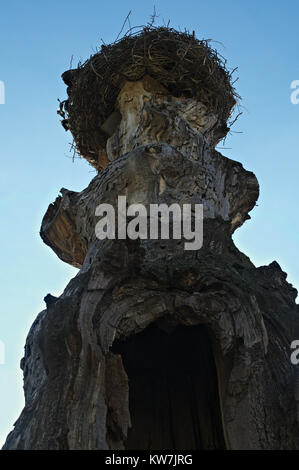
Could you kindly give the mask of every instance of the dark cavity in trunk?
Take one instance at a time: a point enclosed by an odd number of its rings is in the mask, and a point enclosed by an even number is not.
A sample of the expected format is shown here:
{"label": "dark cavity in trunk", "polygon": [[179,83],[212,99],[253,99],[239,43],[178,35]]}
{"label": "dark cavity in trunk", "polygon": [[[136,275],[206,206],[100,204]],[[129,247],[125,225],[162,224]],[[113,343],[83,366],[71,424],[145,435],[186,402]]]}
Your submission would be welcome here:
{"label": "dark cavity in trunk", "polygon": [[142,332],[131,337],[125,341],[115,341],[112,351],[121,354],[125,370],[129,379],[129,402],[132,424],[125,446],[128,450],[137,449],[168,449],[183,450],[206,449],[225,449],[220,407],[216,367],[213,354],[212,344],[208,328],[204,326],[185,326],[181,325],[167,329],[159,327],[157,323],[149,326]]}

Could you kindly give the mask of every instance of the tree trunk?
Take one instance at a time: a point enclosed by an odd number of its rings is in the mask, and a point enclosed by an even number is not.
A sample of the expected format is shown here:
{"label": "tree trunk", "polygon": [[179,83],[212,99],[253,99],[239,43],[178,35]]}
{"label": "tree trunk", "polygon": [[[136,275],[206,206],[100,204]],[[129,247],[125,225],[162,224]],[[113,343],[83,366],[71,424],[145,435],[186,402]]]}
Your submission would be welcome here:
{"label": "tree trunk", "polygon": [[[193,98],[174,98],[157,83],[147,77],[142,80],[125,84],[118,97],[117,112],[122,120],[112,118],[106,123],[110,136],[107,143],[108,166],[80,193],[65,190],[49,208],[43,220],[40,236],[63,260],[81,269],[59,298],[52,298],[31,327],[25,346],[24,374],[25,407],[3,449],[299,449],[297,414],[296,369],[290,362],[290,342],[299,337],[298,307],[295,302],[297,292],[286,280],[286,275],[276,262],[257,268],[234,245],[231,234],[246,220],[258,197],[258,183],[253,173],[215,151],[214,146],[223,135],[219,130],[217,115]],[[185,250],[184,240],[140,239],[97,239],[95,208],[101,203],[108,203],[117,208],[117,196],[126,196],[128,204],[142,204],[147,208],[153,203],[204,204],[203,245],[200,250]]]}

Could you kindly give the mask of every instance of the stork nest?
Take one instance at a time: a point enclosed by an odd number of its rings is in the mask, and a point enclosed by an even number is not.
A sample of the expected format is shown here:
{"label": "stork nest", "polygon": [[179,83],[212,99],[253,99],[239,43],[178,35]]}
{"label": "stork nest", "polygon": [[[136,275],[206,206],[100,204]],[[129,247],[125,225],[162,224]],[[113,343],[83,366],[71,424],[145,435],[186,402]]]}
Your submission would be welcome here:
{"label": "stork nest", "polygon": [[192,34],[181,32],[165,27],[145,27],[135,33],[129,33],[119,40],[109,45],[102,45],[101,50],[93,55],[83,63],[79,63],[77,68],[65,72],[62,77],[67,86],[68,99],[60,103],[60,108],[58,112],[63,118],[62,124],[66,130],[70,130],[73,134],[76,151],[83,156],[93,165],[99,169],[98,159],[99,153],[105,151],[106,143],[108,136],[101,130],[101,126],[114,110],[117,97],[121,89],[126,81],[137,81],[148,75],[163,85],[172,96],[189,98],[193,97],[207,106],[208,110],[216,112],[222,124],[226,124],[238,97],[232,83],[232,74],[227,70],[225,59],[214,49],[210,46],[210,42],[206,40],[199,40]]}

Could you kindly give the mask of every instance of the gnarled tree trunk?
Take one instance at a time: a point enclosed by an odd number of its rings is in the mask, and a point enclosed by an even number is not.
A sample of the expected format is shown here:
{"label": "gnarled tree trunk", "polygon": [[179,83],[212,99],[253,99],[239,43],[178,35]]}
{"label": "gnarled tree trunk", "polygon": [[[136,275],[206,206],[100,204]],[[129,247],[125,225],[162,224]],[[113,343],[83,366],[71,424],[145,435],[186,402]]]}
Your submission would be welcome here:
{"label": "gnarled tree trunk", "polygon": [[[232,232],[246,220],[258,197],[258,183],[253,173],[246,171],[241,164],[224,157],[213,148],[224,134],[217,115],[196,99],[172,97],[159,83],[148,77],[138,81],[125,83],[118,97],[115,114],[108,119],[104,127],[110,135],[107,142],[107,167],[80,193],[65,190],[49,208],[43,220],[40,236],[63,260],[81,269],[61,296],[48,302],[47,308],[38,315],[28,335],[23,364],[26,405],[3,449],[299,449],[295,382],[296,372],[290,361],[290,342],[299,336],[298,307],[295,303],[296,292],[276,262],[258,269],[234,246]],[[201,250],[186,251],[183,240],[97,239],[95,232],[95,210],[99,203],[109,203],[116,207],[119,195],[126,196],[128,204],[140,203],[147,207],[152,203],[204,204],[204,241]]]}

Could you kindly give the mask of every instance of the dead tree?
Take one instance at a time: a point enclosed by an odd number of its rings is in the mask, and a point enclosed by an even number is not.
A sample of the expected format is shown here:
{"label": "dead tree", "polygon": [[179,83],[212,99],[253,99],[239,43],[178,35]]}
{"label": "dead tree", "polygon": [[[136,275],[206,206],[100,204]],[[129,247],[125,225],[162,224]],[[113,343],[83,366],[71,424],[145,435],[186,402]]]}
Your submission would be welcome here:
{"label": "dead tree", "polygon": [[[59,108],[64,117],[63,125],[73,133],[76,149],[99,171],[88,187],[79,193],[64,189],[47,211],[42,222],[41,236],[62,260],[81,269],[59,298],[52,297],[33,324],[27,338],[22,366],[24,374],[25,407],[3,449],[299,449],[297,414],[296,369],[290,362],[290,343],[299,336],[298,307],[295,302],[297,292],[286,280],[286,275],[276,262],[257,268],[232,242],[232,233],[247,219],[258,198],[259,188],[256,176],[214,149],[228,131],[227,123],[237,98],[224,63],[206,41],[198,41],[194,36],[165,28],[147,28],[102,49],[85,63],[62,75],[68,87],[68,99]],[[95,234],[96,207],[103,202],[116,206],[119,195],[126,196],[128,204],[203,204],[204,210],[204,240],[202,249],[186,251],[183,239],[98,239]]]}

